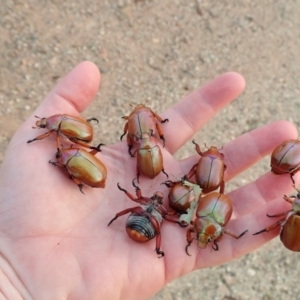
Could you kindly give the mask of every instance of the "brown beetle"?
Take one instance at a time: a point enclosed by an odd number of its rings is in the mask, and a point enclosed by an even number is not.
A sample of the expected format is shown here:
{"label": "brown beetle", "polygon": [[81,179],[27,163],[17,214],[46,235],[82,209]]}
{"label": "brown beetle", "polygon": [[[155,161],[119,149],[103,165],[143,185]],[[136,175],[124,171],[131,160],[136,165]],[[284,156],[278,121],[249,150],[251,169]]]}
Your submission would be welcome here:
{"label": "brown beetle", "polygon": [[216,147],[212,146],[205,152],[201,152],[200,147],[194,140],[193,142],[196,146],[196,151],[201,157],[198,162],[198,163],[193,166],[187,176],[188,180],[195,174],[195,179],[197,184],[202,188],[202,193],[208,193],[215,190],[220,187],[220,194],[224,193],[225,186],[224,179],[224,171],[226,170],[226,166],[224,163],[224,156],[222,152],[221,154]]}
{"label": "brown beetle", "polygon": [[34,141],[43,139],[55,132],[57,133],[56,139],[57,147],[58,151],[60,147],[60,135],[63,135],[73,142],[81,145],[85,147],[94,148],[87,144],[92,141],[93,137],[93,129],[89,122],[94,121],[100,122],[95,118],[85,119],[81,117],[77,116],[73,116],[66,114],[58,114],[47,118],[40,118],[36,123],[36,127],[32,128],[45,128],[49,130],[49,131],[31,140],[28,140],[27,143],[30,143]]}
{"label": "brown beetle", "polygon": [[167,211],[163,205],[163,196],[160,192],[156,192],[151,198],[143,197],[140,188],[135,184],[133,179],[132,185],[135,187],[137,199],[131,194],[124,189],[120,187],[119,183],[117,184],[118,188],[126,194],[131,200],[141,204],[138,206],[126,209],[116,214],[116,215],[108,224],[108,226],[119,217],[124,215],[130,213],[126,223],[126,230],[129,237],[135,241],[140,242],[145,242],[150,240],[156,237],[156,246],[155,251],[159,257],[164,257],[164,252],[160,248],[161,241],[160,228],[164,219],[170,222],[179,224],[182,227],[187,227],[176,219],[172,218],[170,213]]}
{"label": "brown beetle", "polygon": [[275,148],[271,156],[271,171],[276,174],[290,174],[290,176],[294,186],[295,186],[295,182],[293,177],[300,169],[300,140],[289,140],[285,141]]}
{"label": "brown beetle", "polygon": [[139,183],[139,179],[140,173],[152,179],[157,176],[162,171],[168,178],[168,174],[164,171],[163,164],[163,158],[162,153],[160,147],[157,142],[153,135],[153,132],[149,133],[142,133],[141,137],[137,142],[137,149],[133,155],[137,155],[137,180]]}
{"label": "brown beetle", "polygon": [[183,177],[181,181],[179,181],[173,182],[169,180],[161,184],[165,184],[168,187],[170,188],[169,195],[168,193],[169,206],[177,212],[181,214],[183,213],[187,213],[187,210],[191,207],[191,203],[195,201],[195,196],[193,187],[184,184],[184,180],[186,180],[186,177]]}
{"label": "brown beetle", "polygon": [[70,176],[71,179],[77,184],[79,188],[82,193],[83,184],[93,187],[98,188],[104,188],[107,175],[107,171],[105,166],[95,155],[96,153],[101,151],[101,146],[105,144],[99,144],[96,148],[89,152],[84,149],[76,148],[71,147],[71,148],[59,150],[56,155],[57,162],[49,161],[53,166],[63,167]]}
{"label": "brown beetle", "polygon": [[152,130],[155,134],[156,130],[163,142],[163,146],[165,146],[165,139],[163,133],[162,127],[161,127],[160,123],[168,122],[168,119],[163,119],[149,108],[142,104],[138,104],[129,116],[122,116],[127,121],[124,127],[124,133],[120,136],[121,141],[122,139],[127,132],[127,136],[128,152],[132,156],[131,150],[133,146],[137,139],[141,137],[143,133],[148,133]]}
{"label": "brown beetle", "polygon": [[206,248],[208,243],[213,242],[214,244],[213,249],[217,251],[219,248],[217,242],[219,242],[223,235],[226,234],[238,239],[244,235],[248,230],[245,231],[238,235],[233,233],[228,230],[224,229],[224,227],[229,221],[231,217],[233,209],[231,199],[227,195],[215,192],[212,192],[202,197],[200,198],[196,211],[196,219],[190,223],[194,226],[188,229],[187,234],[187,241],[186,252],[189,256],[188,248],[191,244],[193,240],[192,233],[195,233],[198,241],[198,247],[202,248]]}
{"label": "brown beetle", "polygon": [[286,248],[292,251],[299,252],[300,250],[300,194],[298,190],[297,196],[293,196],[289,197],[285,195],[283,199],[292,204],[292,209],[279,214],[271,215],[266,214],[269,217],[283,217],[275,223],[268,227],[253,234],[254,235],[261,234],[259,233],[267,232],[279,226],[281,226],[280,234],[280,238],[282,242]]}

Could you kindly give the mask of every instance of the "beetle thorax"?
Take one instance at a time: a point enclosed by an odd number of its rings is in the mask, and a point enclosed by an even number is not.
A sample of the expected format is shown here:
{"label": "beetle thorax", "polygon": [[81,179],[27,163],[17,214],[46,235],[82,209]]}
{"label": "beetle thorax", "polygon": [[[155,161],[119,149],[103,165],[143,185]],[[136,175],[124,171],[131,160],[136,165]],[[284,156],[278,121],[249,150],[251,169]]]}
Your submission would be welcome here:
{"label": "beetle thorax", "polygon": [[198,218],[194,221],[194,227],[197,237],[198,242],[198,246],[201,248],[205,248],[208,243],[214,240],[219,237],[222,233],[222,226],[215,221],[212,217],[208,216],[204,217]]}
{"label": "beetle thorax", "polygon": [[40,128],[46,128],[47,126],[47,118],[43,118],[37,121],[36,122],[36,126]]}
{"label": "beetle thorax", "polygon": [[162,217],[162,216],[159,210],[159,205],[158,208],[156,203],[152,203],[149,205],[141,205],[141,206],[146,212],[151,214],[159,223],[161,223],[163,218]]}

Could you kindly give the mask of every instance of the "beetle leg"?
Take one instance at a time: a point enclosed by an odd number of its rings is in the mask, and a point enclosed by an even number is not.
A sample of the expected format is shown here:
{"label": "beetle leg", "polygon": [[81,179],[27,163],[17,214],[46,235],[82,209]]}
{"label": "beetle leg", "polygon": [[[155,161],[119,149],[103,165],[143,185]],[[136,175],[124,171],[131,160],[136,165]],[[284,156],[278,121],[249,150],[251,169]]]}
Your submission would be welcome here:
{"label": "beetle leg", "polygon": [[30,143],[37,140],[41,140],[51,135],[55,130],[51,130],[43,134],[38,136],[31,140],[28,140],[27,143]]}
{"label": "beetle leg", "polygon": [[94,150],[90,151],[91,154],[95,155],[97,153],[102,151],[101,148],[101,146],[107,146],[105,144],[101,143],[96,147],[89,147]]}
{"label": "beetle leg", "polygon": [[164,252],[161,250],[160,249],[161,240],[161,236],[159,232],[156,236],[156,246],[155,250],[158,256],[158,258],[160,258],[164,256]]}
{"label": "beetle leg", "polygon": [[232,237],[236,239],[238,239],[244,235],[248,230],[246,230],[239,235],[237,235],[228,230],[224,229],[223,228],[223,233],[224,233],[231,236]]}
{"label": "beetle leg", "polygon": [[160,228],[160,224],[157,220],[151,213],[147,213],[146,215],[147,215],[156,233],[156,246],[155,250],[159,257],[160,258],[164,256],[164,253],[161,249],[160,251],[161,239]]}
{"label": "beetle leg", "polygon": [[190,224],[186,223],[183,223],[177,219],[175,219],[171,217],[170,216],[169,212],[168,214],[164,215],[163,216],[164,219],[169,222],[178,224],[180,227],[184,228],[188,226]]}
{"label": "beetle leg", "polygon": [[169,178],[168,174],[164,171],[164,167],[162,170],[162,171],[167,177],[168,178]]}
{"label": "beetle leg", "polygon": [[275,223],[268,227],[264,229],[253,234],[253,235],[257,235],[264,232],[268,232],[273,229],[274,229],[280,225],[285,221],[285,218],[283,218],[281,219]]}
{"label": "beetle leg", "polygon": [[190,180],[191,177],[195,174],[197,165],[199,164],[197,162],[196,164],[192,166],[191,170],[189,172],[185,177],[187,177],[183,180]]}
{"label": "beetle leg", "polygon": [[136,155],[132,154],[132,153],[131,151],[133,147],[134,142],[132,137],[128,134],[127,133],[127,138],[128,152],[132,158],[133,157]]}
{"label": "beetle leg", "polygon": [[95,121],[98,123],[99,123],[99,120],[93,117],[85,120],[88,122]]}
{"label": "beetle leg", "polygon": [[118,188],[126,194],[128,198],[129,198],[134,201],[136,201],[136,198],[126,190],[120,187],[119,183],[117,183]]}
{"label": "beetle leg", "polygon": [[83,189],[83,185],[81,181],[76,178],[75,179],[72,175],[70,178],[75,182],[78,187],[80,191],[80,192],[84,194],[83,190],[81,189]]}
{"label": "beetle leg", "polygon": [[138,164],[136,166],[136,172],[137,178],[136,176],[137,179],[138,184],[139,182],[140,172]]}
{"label": "beetle leg", "polygon": [[134,207],[126,209],[116,214],[114,218],[108,223],[108,226],[113,222],[119,217],[124,215],[128,213],[134,213],[138,215],[142,215],[144,214],[144,210],[139,206],[135,207]]}
{"label": "beetle leg", "polygon": [[[123,138],[126,134],[128,130],[128,123],[127,121],[124,127],[123,133],[120,137],[121,142]],[[121,117],[127,120],[128,117]]]}
{"label": "beetle leg", "polygon": [[202,156],[203,154],[203,152],[201,152],[199,144],[197,144],[194,140],[192,141],[195,146],[196,146],[196,150],[199,155]]}
{"label": "beetle leg", "polygon": [[169,119],[163,119],[157,114],[151,110],[152,113],[158,121],[162,123],[169,122]]}
{"label": "beetle leg", "polygon": [[212,247],[213,250],[218,251],[219,249],[219,247],[216,240],[214,240],[213,243],[214,245]]}
{"label": "beetle leg", "polygon": [[292,197],[294,199],[297,197],[293,196],[289,196],[291,197],[284,195],[283,197],[285,201],[286,201],[292,204],[293,202]]}
{"label": "beetle leg", "polygon": [[284,212],[278,214],[272,215],[267,214],[268,217],[280,217],[285,216],[290,212],[294,210],[288,210]]}
{"label": "beetle leg", "polygon": [[68,137],[68,139],[72,142],[87,148],[93,149],[96,148],[83,141],[79,140],[76,138]]}
{"label": "beetle leg", "polygon": [[137,178],[134,178],[132,182],[132,184],[136,191],[136,194],[138,198],[142,197],[141,190],[142,189],[138,188],[140,187],[135,184],[135,179]]}
{"label": "beetle leg", "polygon": [[[156,128],[158,133],[160,137],[161,140],[162,138],[163,143],[163,147],[165,147],[165,139],[164,137],[162,128],[160,124],[158,123],[156,123]],[[153,132],[150,134],[153,135]]]}
{"label": "beetle leg", "polygon": [[58,162],[54,162],[50,160],[49,159],[49,163],[53,165],[54,166],[65,167],[65,165]]}
{"label": "beetle leg", "polygon": [[172,188],[175,184],[175,182],[170,181],[172,180],[168,180],[162,183],[161,184],[161,185],[164,184],[169,188]]}
{"label": "beetle leg", "polygon": [[225,187],[225,183],[223,179],[220,185],[220,194],[224,194]]}
{"label": "beetle leg", "polygon": [[186,234],[187,242],[186,249],[185,247],[186,253],[187,255],[191,256],[188,252],[188,248],[191,244],[193,240],[192,236],[192,232],[193,233],[195,232],[194,227],[193,229],[192,227],[188,229]]}

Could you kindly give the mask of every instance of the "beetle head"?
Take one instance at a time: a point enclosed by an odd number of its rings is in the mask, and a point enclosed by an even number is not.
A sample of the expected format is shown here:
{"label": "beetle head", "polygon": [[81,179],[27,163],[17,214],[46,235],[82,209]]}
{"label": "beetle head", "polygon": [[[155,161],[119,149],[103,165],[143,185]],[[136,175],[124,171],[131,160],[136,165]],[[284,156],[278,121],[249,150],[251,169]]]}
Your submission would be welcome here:
{"label": "beetle head", "polygon": [[47,124],[47,118],[41,118],[40,120],[36,121],[36,126],[40,128],[46,128]]}

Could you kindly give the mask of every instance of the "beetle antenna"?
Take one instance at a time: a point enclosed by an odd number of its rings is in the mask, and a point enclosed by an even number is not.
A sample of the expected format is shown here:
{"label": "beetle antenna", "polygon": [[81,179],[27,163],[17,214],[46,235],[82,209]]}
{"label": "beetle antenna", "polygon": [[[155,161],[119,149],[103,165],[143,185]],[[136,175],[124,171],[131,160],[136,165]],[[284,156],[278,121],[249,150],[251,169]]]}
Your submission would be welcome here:
{"label": "beetle antenna", "polygon": [[35,118],[42,119],[41,117],[35,115]]}

